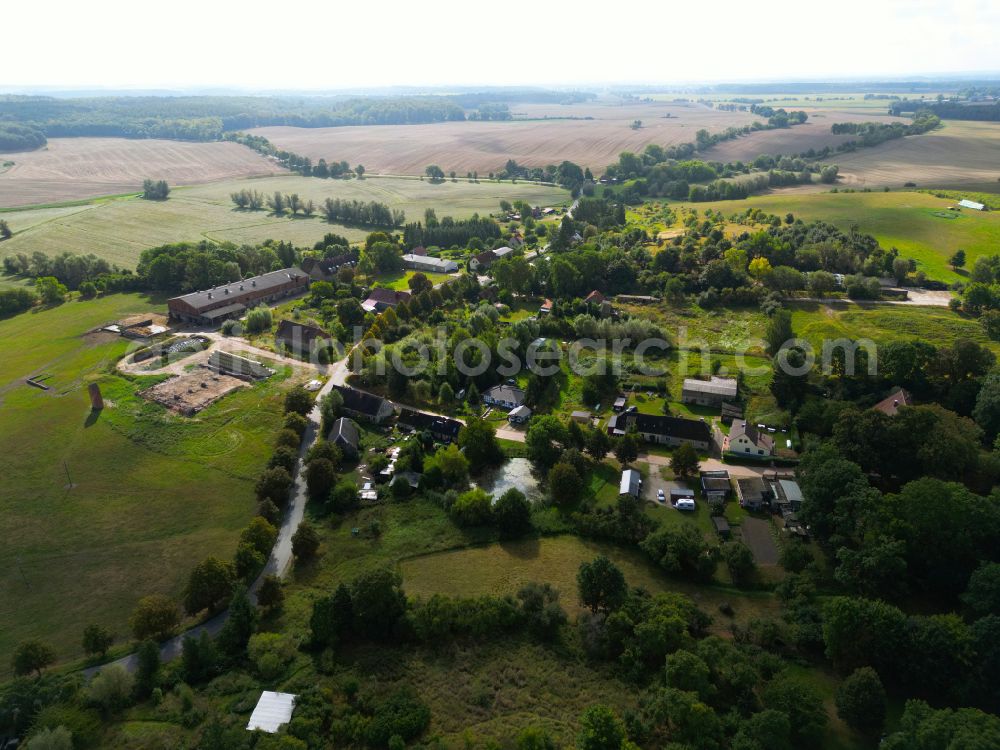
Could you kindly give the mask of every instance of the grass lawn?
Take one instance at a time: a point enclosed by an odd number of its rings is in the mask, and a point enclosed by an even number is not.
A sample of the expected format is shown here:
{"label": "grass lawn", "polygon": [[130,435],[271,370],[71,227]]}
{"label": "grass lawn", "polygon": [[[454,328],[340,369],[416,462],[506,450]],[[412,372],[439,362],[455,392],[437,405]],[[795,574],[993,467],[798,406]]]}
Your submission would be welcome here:
{"label": "grass lawn", "polygon": [[990,341],[977,320],[961,316],[946,308],[891,305],[862,305],[842,303],[799,303],[791,304],[793,329],[796,335],[809,341],[819,357],[824,339],[853,338],[868,338],[879,344],[900,340],[924,340],[940,347],[952,345],[959,338],[972,339],[1000,353],[1000,344]]}
{"label": "grass lawn", "polygon": [[872,234],[886,248],[897,247],[902,256],[916,260],[918,265],[931,278],[951,282],[967,278],[954,272],[948,264],[948,259],[958,249],[965,249],[967,256],[967,266],[971,267],[977,257],[995,253],[1000,242],[1000,213],[970,211],[950,212],[946,209],[956,201],[918,192],[824,193],[802,193],[785,191],[752,197],[745,200],[689,204],[701,214],[710,208],[727,216],[743,212],[749,208],[759,208],[773,214],[783,215],[789,212],[804,220],[821,220],[829,222],[846,232],[855,224],[861,232]]}
{"label": "grass lawn", "polygon": [[[211,554],[226,558],[235,550],[238,533],[254,513],[253,483],[270,454],[273,437],[282,422],[283,375],[256,387],[239,389],[191,419],[177,417],[135,396],[136,389],[155,380],[144,377],[135,384],[110,370],[130,345],[125,339],[109,335],[84,335],[95,327],[127,314],[160,309],[160,302],[135,295],[115,295],[89,302],[72,302],[0,321],[0,451],[6,457],[0,479],[0,512],[4,519],[6,542],[0,549],[0,602],[0,673],[6,672],[14,644],[32,635],[51,642],[61,659],[78,656],[82,628],[91,621],[107,626],[122,639],[128,639],[127,617],[140,597],[154,592],[179,597],[192,565]],[[91,413],[85,385],[96,380],[101,386],[107,407],[97,415]],[[50,373],[47,393],[24,384],[25,376]],[[67,470],[75,486],[67,490]]]}
{"label": "grass lawn", "polygon": [[80,253],[94,253],[124,267],[134,267],[142,249],[172,242],[209,240],[254,244],[270,239],[289,241],[298,246],[310,246],[329,232],[337,232],[352,241],[362,241],[371,228],[327,224],[318,214],[311,218],[273,215],[266,211],[252,212],[235,210],[229,194],[242,189],[256,190],[271,196],[274,192],[293,193],[320,206],[327,197],[380,202],[404,211],[411,221],[423,215],[425,208],[434,208],[439,217],[450,216],[461,219],[497,210],[499,200],[525,200],[535,204],[563,203],[569,195],[564,189],[528,183],[460,182],[435,185],[416,179],[371,177],[363,180],[329,180],[291,175],[281,176],[221,181],[198,186],[174,188],[167,202],[146,201],[133,196],[41,208],[27,208],[3,213],[15,234],[0,246],[1,254],[40,251],[53,255],[67,249]]}
{"label": "grass lawn", "polygon": [[[398,291],[409,291],[408,281],[417,271],[406,270],[393,273],[387,273],[376,276],[367,280],[369,284],[383,286]],[[448,274],[434,273],[425,273],[424,275],[435,285],[443,282],[451,278]]]}
{"label": "grass lawn", "polygon": [[696,604],[714,617],[714,632],[727,633],[730,619],[718,613],[718,604],[729,601],[735,610],[734,621],[744,623],[754,616],[777,616],[779,602],[769,594],[740,591],[726,587],[701,586],[667,577],[639,551],[571,536],[558,536],[538,539],[524,539],[407,558],[400,563],[404,588],[410,596],[428,597],[438,592],[458,597],[489,593],[497,595],[514,594],[523,585],[531,581],[548,582],[560,590],[562,604],[573,616],[582,610],[577,591],[576,576],[580,564],[603,554],[621,568],[629,585],[642,587],[651,592],[676,591],[691,597]]}

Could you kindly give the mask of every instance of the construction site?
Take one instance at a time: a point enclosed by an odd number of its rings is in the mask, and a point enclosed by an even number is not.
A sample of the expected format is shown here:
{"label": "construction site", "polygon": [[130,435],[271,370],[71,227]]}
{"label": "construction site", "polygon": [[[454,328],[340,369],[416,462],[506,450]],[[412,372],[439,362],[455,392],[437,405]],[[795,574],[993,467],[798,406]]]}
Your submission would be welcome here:
{"label": "construction site", "polygon": [[160,404],[184,416],[192,416],[237,388],[247,385],[246,380],[213,371],[206,368],[198,368],[196,371],[171,378],[141,392],[140,395],[146,399]]}

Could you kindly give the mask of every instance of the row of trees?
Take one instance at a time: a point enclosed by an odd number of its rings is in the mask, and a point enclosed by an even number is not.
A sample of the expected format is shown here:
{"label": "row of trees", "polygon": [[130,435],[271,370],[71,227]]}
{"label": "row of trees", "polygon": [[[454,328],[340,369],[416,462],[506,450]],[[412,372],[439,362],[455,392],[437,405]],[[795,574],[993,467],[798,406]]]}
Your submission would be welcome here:
{"label": "row of trees", "polygon": [[149,179],[145,179],[143,185],[143,190],[142,197],[147,200],[166,200],[169,195],[170,189],[167,183],[163,180],[156,181]]}

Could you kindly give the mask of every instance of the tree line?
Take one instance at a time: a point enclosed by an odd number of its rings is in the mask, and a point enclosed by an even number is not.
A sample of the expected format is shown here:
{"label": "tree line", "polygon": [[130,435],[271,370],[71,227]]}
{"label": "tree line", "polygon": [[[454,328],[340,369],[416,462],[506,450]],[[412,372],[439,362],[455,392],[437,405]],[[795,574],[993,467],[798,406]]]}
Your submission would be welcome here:
{"label": "tree line", "polygon": [[41,96],[8,95],[0,98],[0,119],[32,127],[49,137],[112,136],[131,138],[163,138],[204,141],[221,139],[226,132],[270,125],[286,125],[298,127],[331,127],[352,125],[413,124],[466,119],[462,107],[446,96],[357,97],[346,99],[219,96],[141,97],[98,97],[60,98]]}
{"label": "tree line", "polygon": [[44,133],[36,127],[10,122],[0,122],[0,152],[14,152],[34,150],[46,145],[47,139]]}
{"label": "tree line", "polygon": [[156,181],[149,179],[145,179],[143,183],[143,190],[142,197],[147,200],[165,200],[168,198],[170,191],[168,184],[163,180]]}
{"label": "tree line", "polygon": [[408,248],[423,246],[451,247],[455,246],[466,247],[472,239],[478,239],[489,244],[501,236],[500,226],[492,218],[475,215],[469,219],[459,221],[447,216],[438,220],[432,217],[429,221],[405,224],[403,234],[403,243]]}
{"label": "tree line", "polygon": [[924,109],[916,114],[911,123],[881,123],[869,122],[859,123],[855,122],[835,123],[831,126],[831,132],[835,134],[849,134],[861,136],[858,141],[853,140],[838,146],[838,150],[850,146],[858,146],[869,147],[878,145],[889,140],[925,133],[940,126],[940,117]]}

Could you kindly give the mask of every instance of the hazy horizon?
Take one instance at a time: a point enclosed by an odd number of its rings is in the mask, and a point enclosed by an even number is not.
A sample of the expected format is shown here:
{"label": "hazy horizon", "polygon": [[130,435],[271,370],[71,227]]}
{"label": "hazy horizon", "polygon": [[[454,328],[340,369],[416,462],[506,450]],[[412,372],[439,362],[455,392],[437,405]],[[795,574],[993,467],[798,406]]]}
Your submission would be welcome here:
{"label": "hazy horizon", "polygon": [[848,0],[832,10],[784,0],[751,5],[728,0],[713,5],[709,14],[700,7],[636,2],[610,24],[607,6],[589,2],[512,3],[489,11],[452,0],[435,0],[420,7],[391,0],[344,7],[307,1],[271,20],[275,7],[255,0],[238,3],[210,4],[179,0],[164,14],[150,15],[147,7],[114,0],[95,6],[57,0],[46,6],[46,24],[39,24],[36,9],[19,4],[5,9],[7,37],[0,49],[0,90],[148,90],[176,91],[329,92],[401,87],[424,88],[515,86],[574,87],[705,85],[716,83],[925,79],[988,76],[1000,70],[994,39],[1000,23],[1000,5],[980,0],[946,7],[927,1],[870,3]]}

